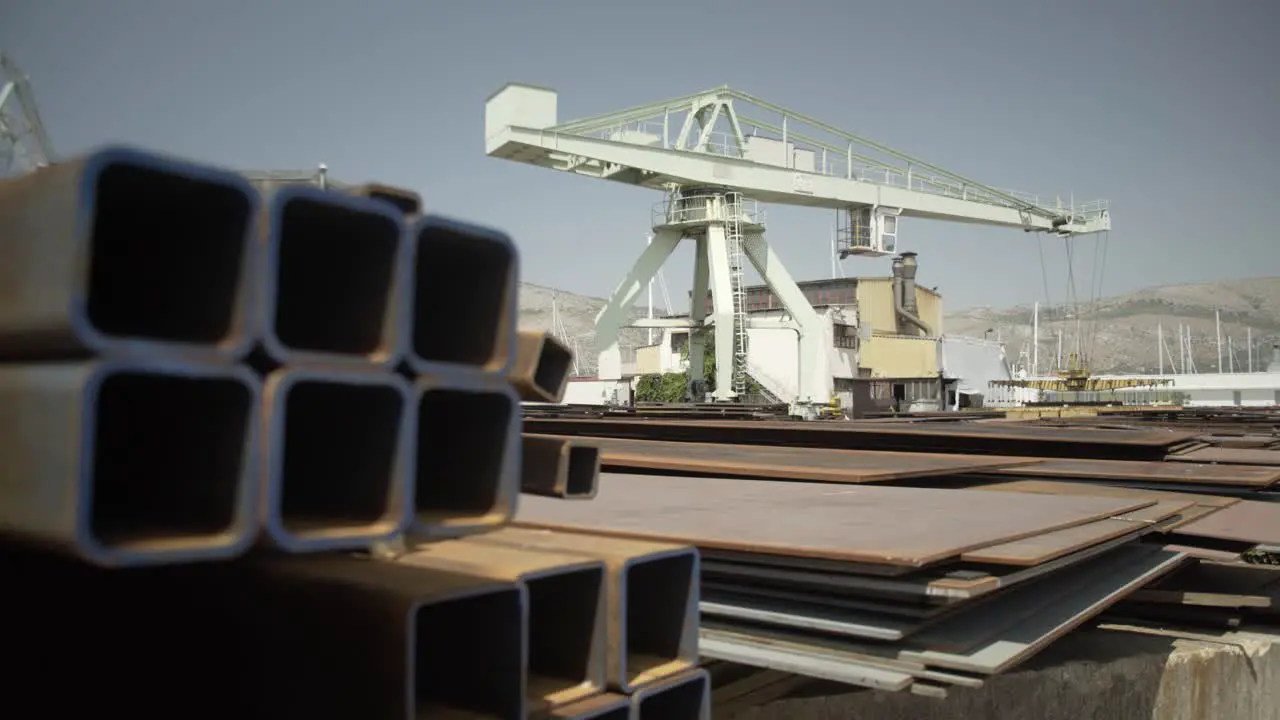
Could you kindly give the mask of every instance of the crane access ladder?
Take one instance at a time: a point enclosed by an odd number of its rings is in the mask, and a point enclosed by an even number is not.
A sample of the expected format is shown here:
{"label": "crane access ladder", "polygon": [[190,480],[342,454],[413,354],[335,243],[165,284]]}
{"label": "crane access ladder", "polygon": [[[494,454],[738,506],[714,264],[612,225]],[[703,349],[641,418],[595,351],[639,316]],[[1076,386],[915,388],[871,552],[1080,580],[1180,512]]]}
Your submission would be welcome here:
{"label": "crane access ladder", "polygon": [[728,257],[729,261],[734,324],[734,335],[732,389],[738,397],[744,396],[748,388],[747,354],[748,350],[748,322],[746,305],[744,272],[745,256],[743,246],[744,238],[741,223],[744,207],[741,193],[726,193],[725,200],[725,231]]}

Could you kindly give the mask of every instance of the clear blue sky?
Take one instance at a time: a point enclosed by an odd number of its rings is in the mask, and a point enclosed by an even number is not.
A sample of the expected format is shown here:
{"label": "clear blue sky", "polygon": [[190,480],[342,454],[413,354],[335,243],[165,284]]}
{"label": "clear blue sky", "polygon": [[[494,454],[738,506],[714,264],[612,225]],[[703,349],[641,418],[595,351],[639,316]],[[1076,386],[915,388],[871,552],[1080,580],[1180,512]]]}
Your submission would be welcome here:
{"label": "clear blue sky", "polygon": [[[1280,274],[1280,238],[1274,217],[1280,171],[1280,42],[1280,3],[1275,0],[902,0],[877,2],[800,0],[774,4],[709,0],[631,2],[570,0],[0,0],[0,46],[27,70],[56,149],[65,156],[107,141],[123,141],[243,169],[301,169],[325,162],[342,181],[379,180],[415,188],[430,209],[509,230],[524,252],[524,280],[593,295],[609,294],[643,245],[655,193],[488,158],[483,153],[483,99],[510,80],[557,88],[562,120],[615,110],[726,83],[999,187],[1110,200],[1113,218],[1103,289],[1114,292],[1158,284]],[[1027,303],[1045,296],[1035,238],[1017,231],[908,220],[902,227],[900,246],[921,252],[921,282],[941,287],[949,307]],[[830,211],[770,207],[769,238],[798,278],[827,277]],[[1064,299],[1063,242],[1044,240],[1052,301]],[[675,258],[665,273],[674,295],[687,291],[688,253]],[[1078,245],[1080,292],[1087,295],[1092,239]],[[883,273],[888,261],[850,260],[848,274]]]}

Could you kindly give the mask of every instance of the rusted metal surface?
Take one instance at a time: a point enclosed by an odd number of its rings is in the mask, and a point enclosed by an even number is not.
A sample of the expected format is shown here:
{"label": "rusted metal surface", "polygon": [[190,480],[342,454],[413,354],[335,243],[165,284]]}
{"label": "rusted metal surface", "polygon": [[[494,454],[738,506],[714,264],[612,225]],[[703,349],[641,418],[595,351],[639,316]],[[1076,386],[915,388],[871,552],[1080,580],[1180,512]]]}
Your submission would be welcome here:
{"label": "rusted metal surface", "polygon": [[389,204],[402,214],[408,216],[420,215],[422,211],[422,200],[419,194],[411,190],[378,183],[367,183],[352,188],[349,192],[354,195],[378,200]]}
{"label": "rusted metal surface", "polygon": [[1002,476],[1099,480],[1129,480],[1137,482],[1146,481],[1166,483],[1189,483],[1211,485],[1217,484],[1258,488],[1266,488],[1280,481],[1280,467],[1251,466],[1243,465],[1229,467],[1204,463],[1096,460],[1086,459],[1046,459],[1041,462],[980,472]]}
{"label": "rusted metal surface", "polygon": [[106,148],[71,162],[56,164],[0,184],[0,359],[37,359],[80,357],[99,352],[168,355],[189,358],[236,359],[249,350],[254,264],[253,235],[259,202],[251,185],[237,174],[126,148]]}
{"label": "rusted metal surface", "polygon": [[1120,536],[1139,536],[1166,528],[1181,517],[1180,513],[1196,506],[1193,502],[1163,500],[1148,508],[1007,543],[985,547],[964,553],[961,557],[964,562],[1027,566],[1034,566]]}
{"label": "rusted metal surface", "polygon": [[628,693],[643,685],[682,672],[697,663],[699,557],[696,550],[690,547],[524,527],[510,527],[473,538],[477,542],[546,550],[601,559],[608,569],[607,595],[608,623],[606,636],[609,684],[613,689]]}
{"label": "rusted metal surface", "polygon": [[582,442],[576,439],[524,434],[522,438],[522,457],[521,492],[565,499],[590,499],[595,497],[601,465],[600,450],[594,443]]}
{"label": "rusted metal surface", "polygon": [[529,613],[528,683],[529,709],[536,714],[604,691],[606,684],[606,621],[605,566],[601,560],[537,549],[476,542],[472,538],[422,544],[396,559],[397,563],[523,583],[528,593]]}
{"label": "rusted metal surface", "polygon": [[632,709],[631,720],[711,720],[711,679],[705,670],[698,669],[685,672],[678,676],[662,680],[639,688],[631,696]]}
{"label": "rusted metal surface", "polygon": [[1245,500],[1178,528],[1178,534],[1183,535],[1256,544],[1280,544],[1280,503],[1254,500]]}
{"label": "rusted metal surface", "polygon": [[[897,643],[871,643],[763,625],[749,626],[716,620],[703,622],[703,651],[706,655],[794,672],[808,668],[784,667],[776,661],[824,657],[835,671],[851,672],[857,668],[864,677],[841,677],[841,681],[888,689],[905,689],[916,679],[953,684],[965,677],[954,673],[994,674],[1008,670],[1064,634],[1102,612],[1138,588],[1177,567],[1185,557],[1149,545],[1131,544],[1074,568],[993,596],[989,601],[960,607],[955,613]],[[729,658],[722,654],[721,636],[735,637],[757,645]]]}
{"label": "rusted metal surface", "polygon": [[257,463],[259,380],[245,368],[119,359],[99,362],[0,365],[0,532],[52,547],[102,566],[187,562],[231,557],[242,553],[257,536],[258,467]]}
{"label": "rusted metal surface", "polygon": [[631,720],[631,700],[629,696],[612,693],[604,693],[572,704],[554,708],[545,713],[530,715],[535,720]]}
{"label": "rusted metal surface", "polygon": [[998,482],[975,486],[968,489],[1007,492],[1025,492],[1050,495],[1085,495],[1099,497],[1130,498],[1140,500],[1183,502],[1193,504],[1179,512],[1180,518],[1167,526],[1165,530],[1171,532],[1180,526],[1239,502],[1239,498],[1184,492],[1174,492],[1134,487],[1121,487],[1088,482],[1059,482],[1035,480]]}
{"label": "rusted metal surface", "polygon": [[262,413],[263,518],[268,542],[290,552],[362,549],[374,542],[387,540],[404,530],[411,516],[417,411],[409,383],[396,374],[334,369],[284,368],[271,373],[266,380]]}
{"label": "rusted metal surface", "polygon": [[553,336],[545,332],[520,330],[517,335],[515,354],[509,380],[517,390],[522,400],[530,402],[560,403],[563,399],[573,362],[572,351]]}
{"label": "rusted metal surface", "polygon": [[[346,718],[482,717],[515,720],[525,717],[525,594],[520,584],[340,555],[260,556],[224,563],[105,571],[75,562],[55,564],[47,554],[19,564],[9,549],[0,554],[0,573],[25,580],[6,587],[6,616],[0,621],[7,648],[25,658],[7,682],[10,699],[40,701],[90,714],[120,710],[137,717],[171,716],[175,697],[199,698],[197,705],[182,714],[205,718],[293,717]],[[76,691],[52,700],[42,679],[52,663],[76,683]],[[139,690],[142,678],[164,691]]]}
{"label": "rusted metal surface", "polygon": [[1046,428],[1017,424],[897,424],[862,422],[825,422],[678,420],[566,419],[527,418],[525,429],[531,433],[673,441],[826,448],[1051,457],[1089,457],[1103,459],[1162,459],[1169,447],[1196,437],[1193,433],[1158,428],[1126,431],[1085,428]]}
{"label": "rusted metal surface", "polygon": [[461,713],[514,720],[526,717],[527,593],[522,584],[436,568],[351,557],[316,555],[261,561],[251,566],[253,582],[222,585],[219,595],[236,595],[230,603],[269,621],[258,632],[277,636],[280,642],[268,645],[276,651],[263,658],[263,677],[276,677],[268,669],[272,654],[277,663],[287,660],[308,670],[291,674],[297,684],[273,696],[294,696],[296,705],[276,709],[290,716],[307,708],[324,716],[430,717]]}
{"label": "rusted metal surface", "polygon": [[1170,455],[1165,460],[1181,463],[1216,463],[1225,465],[1242,466],[1254,465],[1275,467],[1280,465],[1280,451],[1270,450],[1207,447],[1180,454]]}
{"label": "rusted metal surface", "polygon": [[504,377],[460,370],[419,376],[416,386],[417,429],[413,493],[415,510],[414,532],[429,537],[454,537],[489,530],[506,524],[514,514],[520,489],[521,448],[519,399]]}
{"label": "rusted metal surface", "polygon": [[262,267],[258,325],[263,349],[276,363],[371,364],[387,367],[398,361],[407,318],[402,289],[406,282],[409,255],[403,216],[386,203],[301,185],[283,187],[268,196],[262,223]]}
{"label": "rusted metal surface", "polygon": [[612,470],[658,470],[729,476],[848,483],[865,483],[993,470],[1013,466],[1031,465],[1041,461],[1035,458],[1013,458],[854,450],[653,441],[595,437],[583,439],[602,448],[602,466]]}
{"label": "rusted metal surface", "polygon": [[428,214],[414,223],[410,230],[413,246],[412,276],[408,341],[408,362],[416,372],[428,373],[440,365],[460,365],[495,373],[506,373],[511,367],[516,339],[518,253],[510,238],[501,232]]}
{"label": "rusted metal surface", "polygon": [[1023,493],[981,494],[965,491],[874,486],[838,487],[816,483],[780,483],[756,480],[601,474],[598,496],[590,503],[567,503],[528,495],[521,504],[520,524],[693,544],[702,547],[913,566],[917,567],[951,558],[970,550],[1116,515],[1146,506],[1151,502],[1083,497],[1042,497]]}

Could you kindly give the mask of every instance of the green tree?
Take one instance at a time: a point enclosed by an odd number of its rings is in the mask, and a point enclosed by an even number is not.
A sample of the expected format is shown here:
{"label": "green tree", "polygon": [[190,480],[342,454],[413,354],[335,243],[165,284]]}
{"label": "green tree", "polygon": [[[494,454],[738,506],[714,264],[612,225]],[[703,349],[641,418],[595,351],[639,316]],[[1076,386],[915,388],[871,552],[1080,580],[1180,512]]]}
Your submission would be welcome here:
{"label": "green tree", "polygon": [[[636,397],[637,402],[683,402],[687,400],[688,378],[687,371],[677,373],[651,374],[642,376],[637,382]],[[716,360],[714,335],[708,332],[704,352],[704,388],[708,393],[715,389]],[[761,388],[752,378],[748,378],[747,387],[747,394],[758,394]],[[689,359],[687,344],[680,355],[686,364]]]}

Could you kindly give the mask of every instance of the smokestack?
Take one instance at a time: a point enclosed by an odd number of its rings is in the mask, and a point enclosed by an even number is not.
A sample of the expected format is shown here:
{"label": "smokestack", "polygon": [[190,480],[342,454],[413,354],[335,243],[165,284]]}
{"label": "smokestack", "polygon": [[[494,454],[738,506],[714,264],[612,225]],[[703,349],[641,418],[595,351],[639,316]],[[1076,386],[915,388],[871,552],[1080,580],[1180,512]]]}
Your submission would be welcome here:
{"label": "smokestack", "polygon": [[916,328],[925,336],[931,335],[930,329],[916,314],[915,276],[917,267],[916,253],[907,252],[894,257],[892,261],[892,295],[897,332],[904,335],[911,334],[911,328]]}
{"label": "smokestack", "polygon": [[1272,349],[1272,358],[1267,367],[1267,373],[1280,373],[1280,344],[1273,344]]}
{"label": "smokestack", "polygon": [[[892,302],[895,309],[903,307],[902,277],[903,269],[903,262],[901,256],[894,256],[891,265],[891,288]],[[900,313],[895,312],[895,322],[897,333],[905,333],[907,324]]]}
{"label": "smokestack", "polygon": [[917,254],[913,252],[905,252],[900,255],[902,284],[901,290],[902,296],[902,304],[905,310],[912,315],[917,315],[916,281],[915,281],[918,263],[916,258]]}

